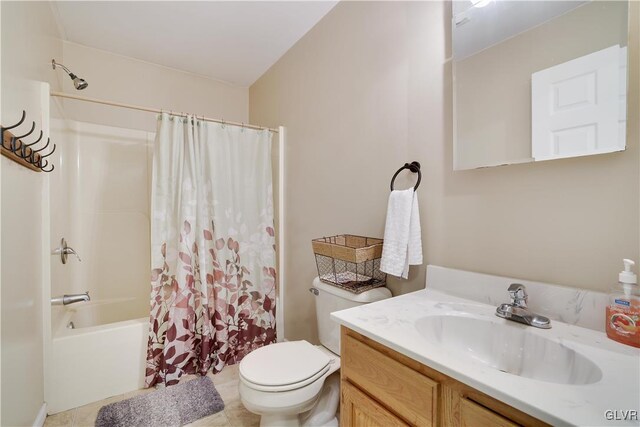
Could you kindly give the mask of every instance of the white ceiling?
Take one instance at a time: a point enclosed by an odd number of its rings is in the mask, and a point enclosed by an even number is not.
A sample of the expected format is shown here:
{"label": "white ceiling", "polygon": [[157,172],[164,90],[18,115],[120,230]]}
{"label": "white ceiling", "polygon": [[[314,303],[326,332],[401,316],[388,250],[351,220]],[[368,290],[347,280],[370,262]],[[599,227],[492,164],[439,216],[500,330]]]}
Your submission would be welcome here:
{"label": "white ceiling", "polygon": [[547,0],[511,1],[493,0],[483,7],[473,7],[472,2],[468,0],[458,0],[453,2],[453,12],[454,16],[453,29],[453,53],[456,60],[463,59],[507,39],[537,26],[588,2],[584,0]]}
{"label": "white ceiling", "polygon": [[249,86],[254,82],[327,13],[334,7],[337,1],[214,1],[202,2],[180,1],[123,1],[119,2],[99,1],[62,1],[54,3],[65,40],[162,65],[195,73],[242,86]]}

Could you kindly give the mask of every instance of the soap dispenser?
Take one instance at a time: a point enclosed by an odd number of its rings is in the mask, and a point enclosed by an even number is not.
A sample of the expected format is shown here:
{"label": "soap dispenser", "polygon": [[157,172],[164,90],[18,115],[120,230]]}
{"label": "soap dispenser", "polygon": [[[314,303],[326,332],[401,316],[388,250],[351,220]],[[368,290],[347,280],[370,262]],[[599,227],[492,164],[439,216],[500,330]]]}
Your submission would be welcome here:
{"label": "soap dispenser", "polygon": [[624,270],[619,275],[618,283],[612,287],[610,294],[609,303],[606,309],[606,331],[609,338],[624,344],[640,348],[640,290],[637,283],[637,275],[630,270],[635,264],[632,260],[624,259]]}

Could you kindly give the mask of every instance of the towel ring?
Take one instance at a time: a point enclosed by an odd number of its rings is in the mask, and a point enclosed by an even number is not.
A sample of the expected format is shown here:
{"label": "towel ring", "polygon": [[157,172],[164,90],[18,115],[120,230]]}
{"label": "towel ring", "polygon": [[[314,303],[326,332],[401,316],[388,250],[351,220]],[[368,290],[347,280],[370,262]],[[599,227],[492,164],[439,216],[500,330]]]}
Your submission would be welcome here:
{"label": "towel ring", "polygon": [[420,162],[414,161],[410,163],[406,163],[400,168],[396,171],[392,178],[390,186],[391,191],[395,190],[394,189],[394,182],[399,173],[403,170],[408,169],[412,172],[418,174],[418,178],[416,183],[414,187],[414,192],[419,187],[421,180],[421,169]]}

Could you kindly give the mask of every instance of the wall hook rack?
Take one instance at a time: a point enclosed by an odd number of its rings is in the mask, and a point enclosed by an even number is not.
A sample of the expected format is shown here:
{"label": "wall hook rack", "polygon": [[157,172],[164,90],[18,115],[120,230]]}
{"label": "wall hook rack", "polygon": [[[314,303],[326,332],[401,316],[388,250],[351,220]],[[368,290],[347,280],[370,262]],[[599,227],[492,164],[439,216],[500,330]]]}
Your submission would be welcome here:
{"label": "wall hook rack", "polygon": [[37,139],[29,144],[22,140],[30,135],[35,131],[36,123],[32,122],[29,131],[22,135],[17,136],[10,131],[23,124],[26,118],[26,111],[23,110],[21,117],[18,122],[8,127],[0,126],[1,134],[1,147],[0,145],[1,154],[17,163],[34,171],[38,172],[42,171],[46,172],[50,172],[54,170],[54,165],[43,159],[51,155],[56,149],[55,143],[49,153],[41,154],[50,144],[50,138],[47,138],[47,143],[42,147],[36,150],[35,146],[43,139],[43,131],[41,130]]}

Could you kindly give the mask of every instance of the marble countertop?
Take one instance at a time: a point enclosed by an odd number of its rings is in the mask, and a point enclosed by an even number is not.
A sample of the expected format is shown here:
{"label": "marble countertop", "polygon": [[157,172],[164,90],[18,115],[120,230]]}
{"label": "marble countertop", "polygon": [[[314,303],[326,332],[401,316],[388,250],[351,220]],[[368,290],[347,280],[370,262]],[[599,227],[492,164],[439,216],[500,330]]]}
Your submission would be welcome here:
{"label": "marble countertop", "polygon": [[568,385],[537,380],[506,373],[471,359],[466,355],[452,352],[435,343],[428,341],[415,325],[428,316],[464,316],[500,324],[515,324],[511,321],[495,317],[495,306],[451,295],[438,290],[427,289],[369,304],[332,313],[331,319],[390,348],[485,393],[551,425],[640,425],[639,420],[607,420],[606,410],[619,411],[612,414],[618,418],[622,417],[621,410],[640,410],[640,350],[609,340],[603,332],[553,320],[551,329],[543,330],[516,324],[515,327],[526,327],[526,333],[536,334],[573,350],[596,364],[602,372],[601,379],[588,385]]}

